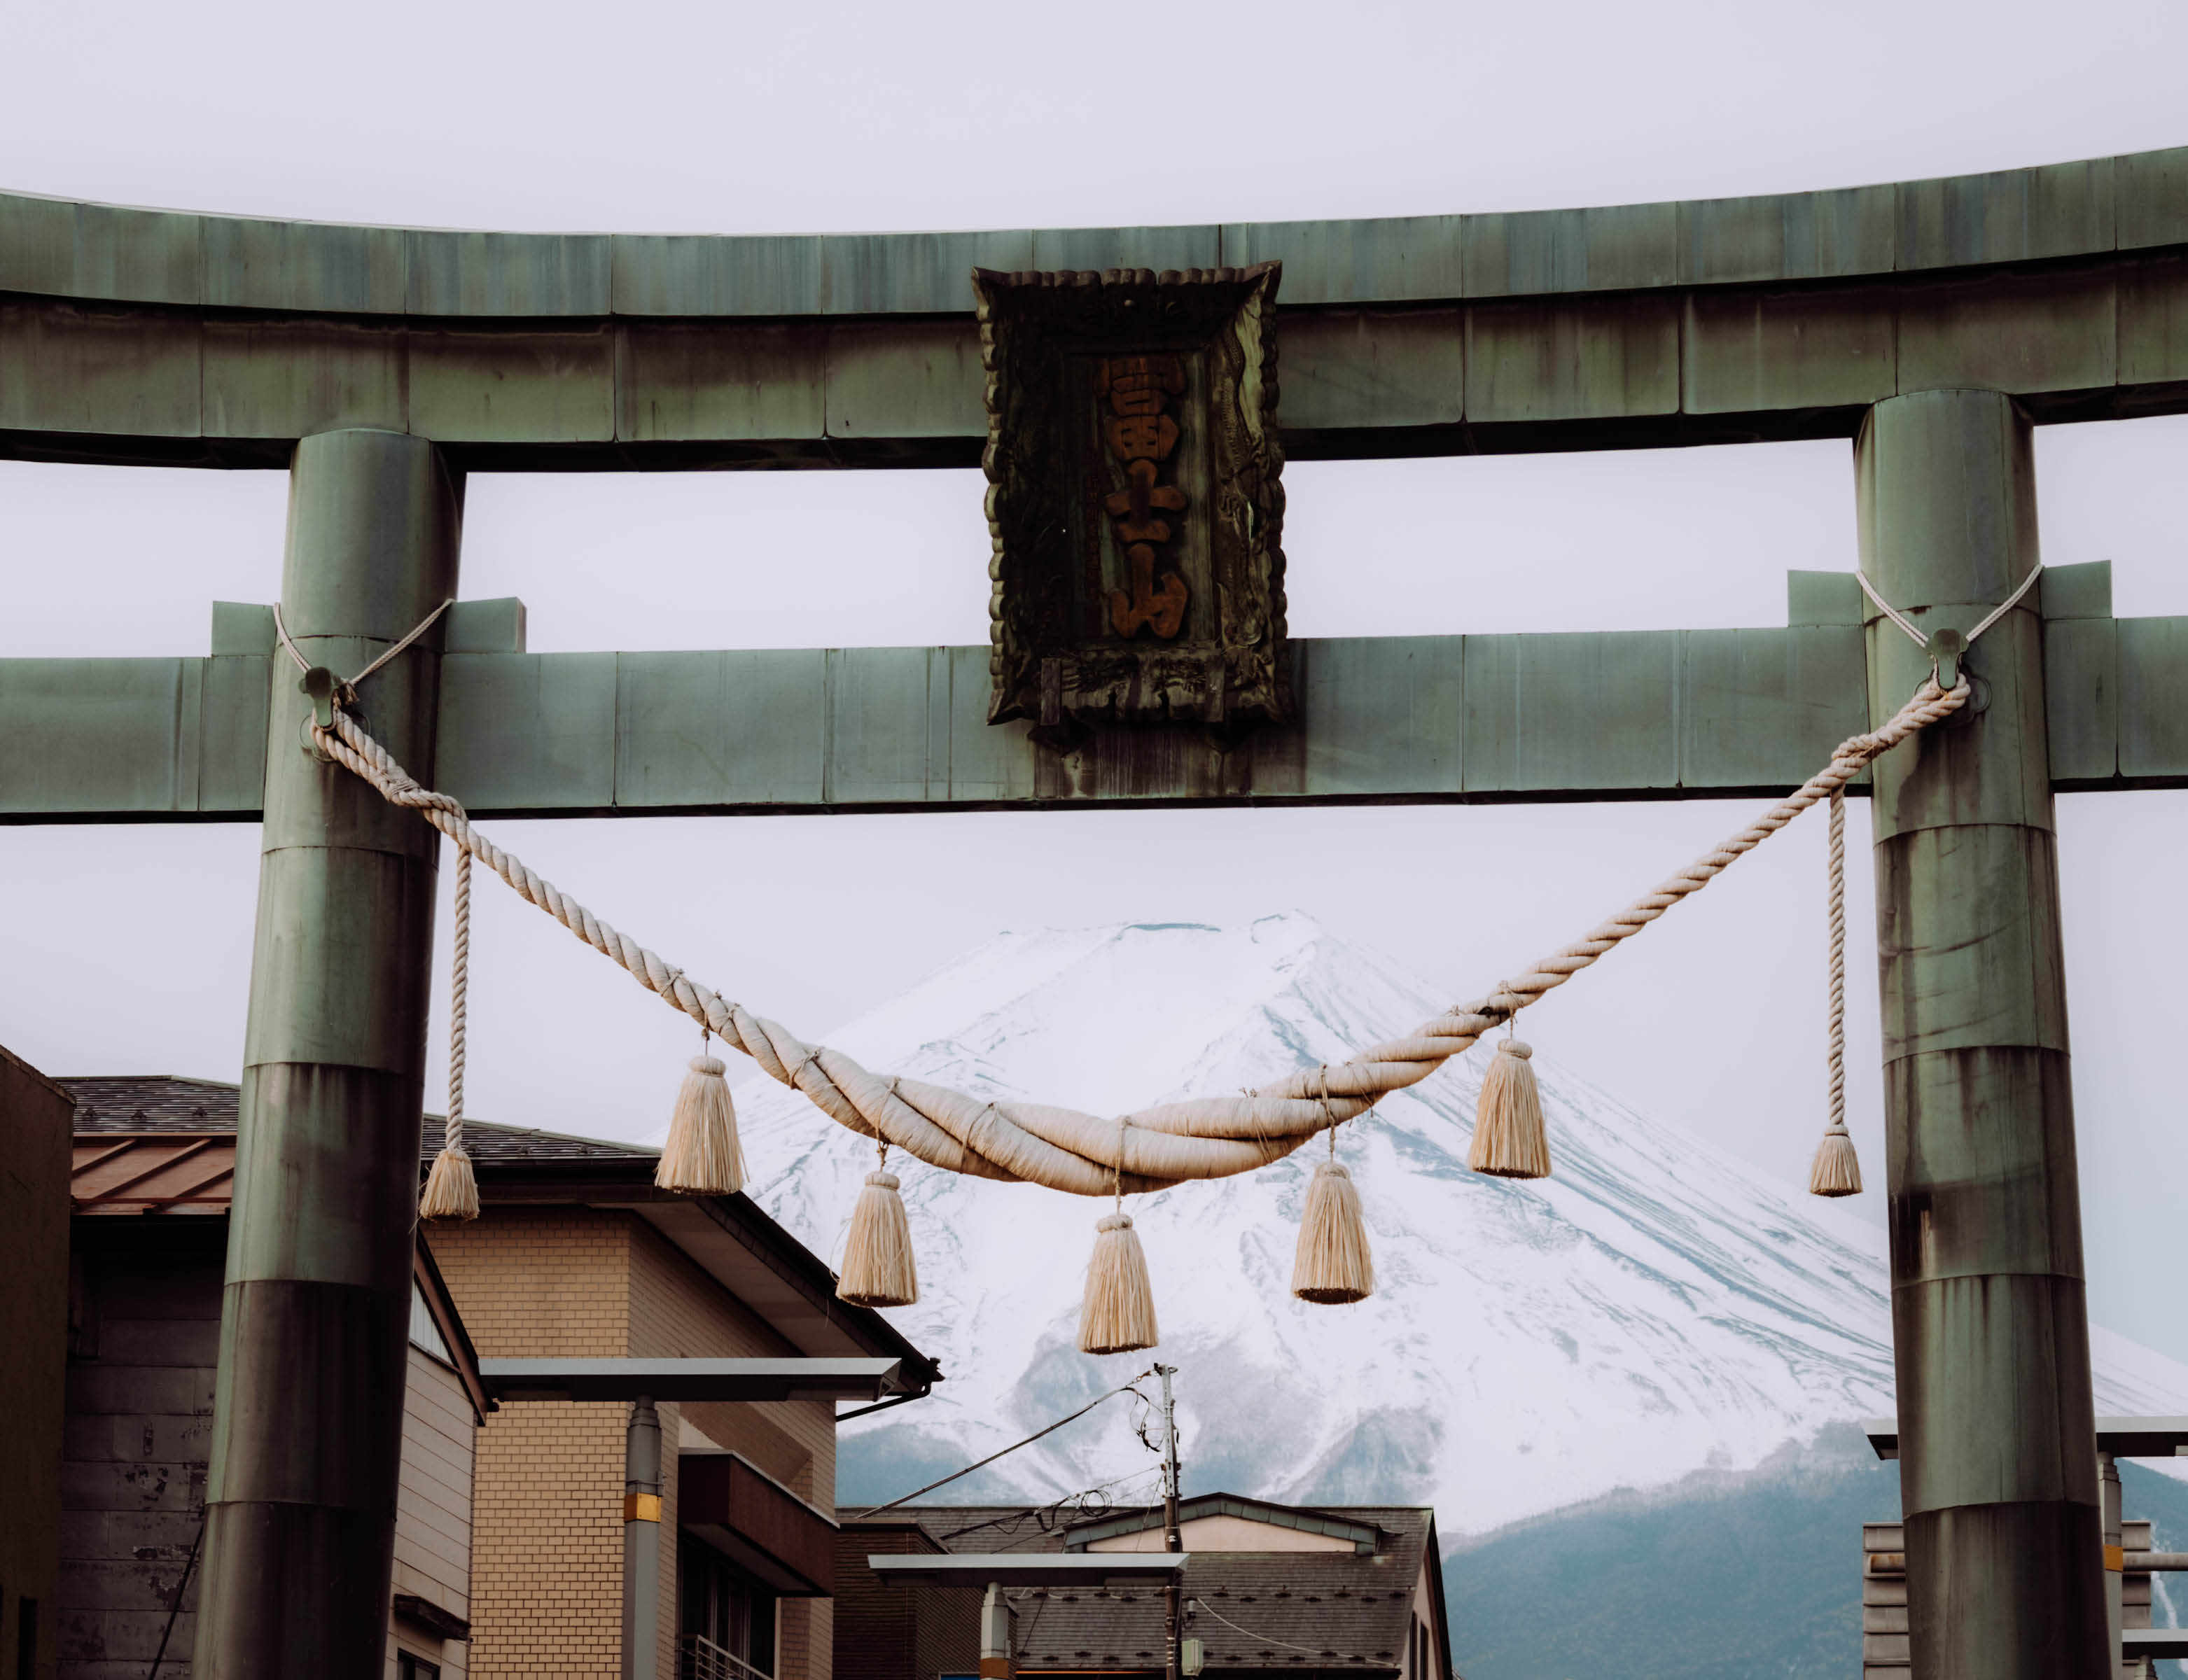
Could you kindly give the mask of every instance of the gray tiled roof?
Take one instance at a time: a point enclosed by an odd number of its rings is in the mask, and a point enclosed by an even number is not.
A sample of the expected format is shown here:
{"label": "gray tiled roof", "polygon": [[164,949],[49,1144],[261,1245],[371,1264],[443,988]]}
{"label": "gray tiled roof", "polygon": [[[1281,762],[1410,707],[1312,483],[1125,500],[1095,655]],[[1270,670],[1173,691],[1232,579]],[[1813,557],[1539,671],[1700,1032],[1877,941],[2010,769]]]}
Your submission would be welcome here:
{"label": "gray tiled roof", "polygon": [[[236,1130],[240,1088],[236,1085],[173,1075],[63,1077],[55,1080],[76,1102],[75,1128],[77,1132],[219,1132]],[[655,1158],[659,1152],[642,1146],[496,1125],[467,1118],[464,1129],[466,1149],[480,1164]],[[430,1159],[441,1147],[443,1119],[429,1113],[425,1119],[421,1159]]]}
{"label": "gray tiled roof", "polygon": [[[1433,1514],[1424,1507],[1311,1507],[1313,1514],[1375,1526],[1383,1535],[1383,1548],[1373,1555],[1322,1552],[1198,1553],[1187,1568],[1184,1593],[1204,1606],[1187,1629],[1205,1643],[1209,1667],[1396,1672],[1403,1658]],[[1160,1663],[1164,1605],[1160,1589],[1136,1585],[1114,1590],[1036,1588],[1015,1591],[1019,1661],[1029,1670]],[[1068,1537],[1068,1525],[1021,1507],[922,1505],[897,1508],[891,1518],[912,1518],[949,1550],[960,1553],[1063,1551]]]}

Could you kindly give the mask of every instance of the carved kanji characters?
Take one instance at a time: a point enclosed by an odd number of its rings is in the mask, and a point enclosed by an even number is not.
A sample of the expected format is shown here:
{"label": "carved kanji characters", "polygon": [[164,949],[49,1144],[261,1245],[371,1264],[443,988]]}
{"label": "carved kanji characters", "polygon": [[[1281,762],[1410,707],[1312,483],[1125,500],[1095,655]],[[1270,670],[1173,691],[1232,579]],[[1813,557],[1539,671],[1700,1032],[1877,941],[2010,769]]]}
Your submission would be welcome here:
{"label": "carved kanji characters", "polygon": [[1187,388],[1184,366],[1175,355],[1147,354],[1106,358],[1098,366],[1097,387],[1112,413],[1104,420],[1103,434],[1112,455],[1126,467],[1127,487],[1106,497],[1106,506],[1126,548],[1131,588],[1109,591],[1110,619],[1118,634],[1130,638],[1146,626],[1160,640],[1173,640],[1181,629],[1189,596],[1186,581],[1174,571],[1165,571],[1157,583],[1155,544],[1170,543],[1174,534],[1172,521],[1156,514],[1181,514],[1188,504],[1184,491],[1159,482],[1159,463],[1168,459],[1181,438],[1180,427],[1164,409]]}

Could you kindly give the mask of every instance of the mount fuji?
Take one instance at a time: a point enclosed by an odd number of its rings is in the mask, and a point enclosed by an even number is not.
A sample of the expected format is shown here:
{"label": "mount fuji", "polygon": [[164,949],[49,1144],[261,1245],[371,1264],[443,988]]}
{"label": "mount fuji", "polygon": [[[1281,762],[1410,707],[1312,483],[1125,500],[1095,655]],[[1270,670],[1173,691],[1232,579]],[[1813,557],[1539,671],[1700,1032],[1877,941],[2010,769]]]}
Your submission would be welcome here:
{"label": "mount fuji", "polygon": [[[1298,1220],[1319,1142],[1259,1172],[1134,1198],[1163,1327],[1159,1353],[1089,1358],[1073,1345],[1080,1288],[1102,1204],[1032,1187],[961,1178],[894,1156],[918,1251],[923,1298],[891,1317],[920,1348],[941,1356],[946,1380],[919,1406],[843,1430],[839,1497],[894,1498],[1028,1434],[1162,1360],[1176,1366],[1187,1486],[1297,1502],[1434,1503],[1446,1536],[1478,1534],[1619,1491],[1669,1487],[1700,1472],[1743,1473],[1837,1423],[1892,1412],[1892,1353],[1882,1234],[1536,1057],[1556,1170],[1550,1180],[1522,1183],[1473,1175],[1464,1164],[1486,1045],[1340,1129],[1335,1146],[1359,1185],[1376,1253],[1378,1293],[1354,1307],[1306,1305],[1287,1293]],[[1346,1055],[1436,1014],[1449,1000],[1294,913],[1230,927],[1172,923],[1006,934],[945,966],[906,994],[828,1036],[867,1065],[993,1097],[1029,1097],[1114,1113],[1168,1097],[1227,1092]],[[873,1148],[763,1076],[736,1091],[753,1191],[773,1215],[833,1260]],[[1045,1502],[1081,1488],[1143,1497],[1151,1460],[1129,1403],[1113,1403],[939,1496]],[[2188,1412],[2188,1367],[2095,1331],[2100,1412]]]}

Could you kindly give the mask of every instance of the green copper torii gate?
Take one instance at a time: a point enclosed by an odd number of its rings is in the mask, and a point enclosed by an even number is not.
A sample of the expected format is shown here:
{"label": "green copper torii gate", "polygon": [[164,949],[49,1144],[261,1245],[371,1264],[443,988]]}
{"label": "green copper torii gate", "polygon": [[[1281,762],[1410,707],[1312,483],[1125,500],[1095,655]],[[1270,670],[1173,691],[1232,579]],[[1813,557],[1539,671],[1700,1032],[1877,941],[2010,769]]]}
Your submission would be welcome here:
{"label": "green copper torii gate", "polygon": [[[1283,434],[1294,458],[1629,447],[1836,435],[1856,439],[1865,563],[1887,595],[1926,625],[1970,626],[2036,565],[2029,424],[2188,409],[2188,149],[1974,178],[1751,200],[1396,222],[771,240],[455,234],[198,217],[0,195],[0,453],[25,459],[290,469],[293,506],[283,591],[293,630],[360,666],[453,588],[464,471],[972,464],[985,430],[968,270],[1284,264]],[[375,683],[375,730],[482,816],[1712,796],[1788,787],[1914,685],[1916,652],[1836,574],[1796,574],[1784,629],[1297,642],[1299,719],[1235,750],[1131,754],[1100,736],[1064,757],[985,722],[986,649],[532,657],[514,603],[466,603]],[[2097,1676],[2105,1663],[2098,1508],[2050,810],[2054,789],[2188,786],[2188,620],[2113,621],[2104,567],[2058,569],[1977,650],[1985,708],[1881,766],[1875,789],[1896,1338],[1914,1660],[1920,1676]],[[416,1160],[434,855],[423,831],[303,752],[297,696],[262,607],[218,607],[207,659],[0,662],[0,821],[263,820],[266,836],[235,1226],[231,1237],[199,1674],[363,1676],[379,1666],[393,1510],[403,1253]]]}

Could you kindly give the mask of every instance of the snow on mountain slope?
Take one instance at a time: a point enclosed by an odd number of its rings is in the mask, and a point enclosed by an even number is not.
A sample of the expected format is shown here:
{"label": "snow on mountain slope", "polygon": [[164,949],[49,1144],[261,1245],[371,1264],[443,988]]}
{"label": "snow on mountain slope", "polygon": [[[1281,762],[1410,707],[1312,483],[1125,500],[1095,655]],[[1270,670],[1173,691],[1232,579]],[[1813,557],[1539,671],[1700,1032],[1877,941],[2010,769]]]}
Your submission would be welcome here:
{"label": "snow on mountain slope", "polygon": [[[1164,1332],[1159,1357],[1176,1366],[1188,1486],[1300,1500],[1434,1502],[1449,1530],[1479,1531],[1613,1490],[1666,1484],[1704,1466],[1740,1470],[1829,1422],[1890,1413],[1892,1358],[1881,1238],[1874,1229],[1560,1072],[1553,1044],[1537,1050],[1557,1174],[1534,1184],[1479,1177],[1463,1165],[1485,1046],[1341,1129],[1337,1148],[1359,1182],[1376,1249],[1379,1293],[1356,1307],[1311,1307],[1286,1291],[1304,1188],[1322,1144],[1255,1174],[1134,1199]],[[828,1037],[870,1066],[995,1096],[1029,1096],[1109,1113],[1174,1096],[1226,1092],[1345,1054],[1430,1018],[1449,1001],[1294,913],[1233,928],[1169,923],[1005,935],[943,968],[906,995]],[[933,1399],[845,1430],[844,1461],[898,1494],[995,1449],[1143,1370],[1153,1355],[1088,1359],[1072,1345],[1078,1297],[1102,1204],[1038,1188],[957,1178],[895,1156],[919,1253],[923,1300],[891,1316],[947,1373]],[[736,1091],[753,1191],[771,1213],[832,1260],[872,1150],[793,1093],[758,1077]],[[1049,1498],[1146,1468],[1127,1402],[1116,1402],[951,1492]],[[2188,1367],[2100,1332],[2100,1411],[2144,1413],[2188,1410]]]}

